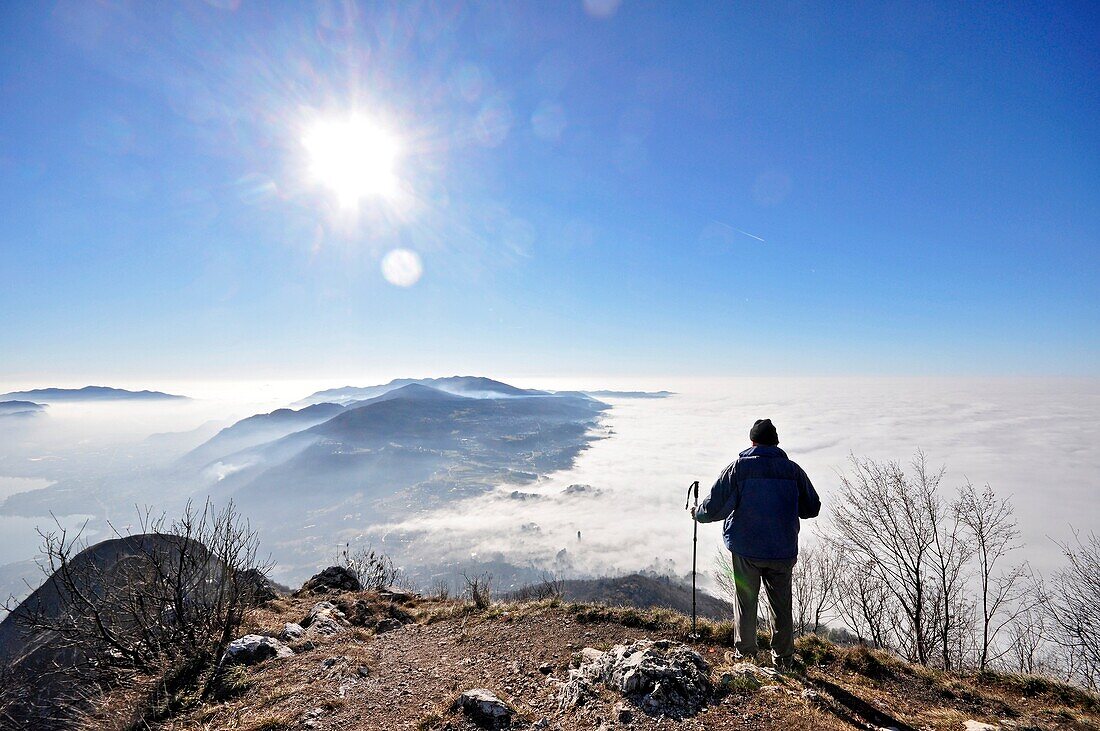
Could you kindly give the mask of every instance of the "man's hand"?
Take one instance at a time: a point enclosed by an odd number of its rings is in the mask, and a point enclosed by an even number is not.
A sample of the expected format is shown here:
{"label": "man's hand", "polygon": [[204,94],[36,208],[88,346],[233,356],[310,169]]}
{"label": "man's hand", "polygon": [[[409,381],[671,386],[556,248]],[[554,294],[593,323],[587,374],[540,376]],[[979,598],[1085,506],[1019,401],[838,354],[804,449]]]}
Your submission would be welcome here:
{"label": "man's hand", "polygon": [[692,519],[695,520],[696,518],[696,513],[697,507],[694,506],[689,509]]}

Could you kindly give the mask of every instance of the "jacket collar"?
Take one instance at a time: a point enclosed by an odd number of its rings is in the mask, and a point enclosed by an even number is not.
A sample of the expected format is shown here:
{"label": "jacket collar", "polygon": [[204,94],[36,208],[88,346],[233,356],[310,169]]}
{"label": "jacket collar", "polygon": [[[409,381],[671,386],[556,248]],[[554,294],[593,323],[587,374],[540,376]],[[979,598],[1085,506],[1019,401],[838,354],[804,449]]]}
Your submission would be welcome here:
{"label": "jacket collar", "polygon": [[757,445],[740,452],[739,457],[776,457],[787,458],[787,454],[777,446],[765,445]]}

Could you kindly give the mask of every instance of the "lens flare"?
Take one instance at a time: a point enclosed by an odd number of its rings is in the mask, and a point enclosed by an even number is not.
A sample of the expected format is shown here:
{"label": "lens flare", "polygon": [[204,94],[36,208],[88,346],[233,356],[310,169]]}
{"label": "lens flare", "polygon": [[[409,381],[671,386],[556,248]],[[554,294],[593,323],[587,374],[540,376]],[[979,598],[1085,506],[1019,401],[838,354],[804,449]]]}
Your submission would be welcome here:
{"label": "lens flare", "polygon": [[397,194],[400,185],[394,169],[401,152],[400,142],[386,130],[365,117],[355,116],[349,118],[321,120],[314,123],[303,136],[302,143],[309,155],[311,176],[319,184],[328,188],[336,195],[342,206],[354,208],[363,198],[372,197],[392,198]]}
{"label": "lens flare", "polygon": [[401,287],[411,287],[420,279],[423,272],[422,262],[418,254],[411,250],[399,248],[392,250],[385,255],[381,263],[381,268],[384,278],[391,284]]}

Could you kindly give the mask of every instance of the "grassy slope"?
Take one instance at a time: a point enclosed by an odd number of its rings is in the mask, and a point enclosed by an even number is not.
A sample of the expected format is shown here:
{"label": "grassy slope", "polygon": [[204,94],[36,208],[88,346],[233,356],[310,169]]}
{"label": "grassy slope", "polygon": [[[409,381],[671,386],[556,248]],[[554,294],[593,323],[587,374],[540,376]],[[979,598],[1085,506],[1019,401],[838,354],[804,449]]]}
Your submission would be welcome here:
{"label": "grassy slope", "polygon": [[[605,690],[598,700],[565,712],[557,710],[555,681],[565,679],[572,656],[584,646],[602,648],[641,637],[685,639],[689,622],[682,614],[666,610],[641,610],[549,601],[501,604],[479,611],[462,602],[413,599],[403,605],[388,604],[369,594],[348,594],[332,599],[347,606],[354,623],[387,615],[416,620],[403,628],[378,635],[358,626],[285,660],[274,660],[231,673],[222,684],[223,700],[192,703],[151,727],[163,729],[244,729],[262,731],[303,728],[302,721],[310,718],[326,729],[464,729],[473,727],[447,709],[457,694],[472,687],[486,687],[517,706],[521,728],[546,717],[551,729],[592,729],[604,722],[615,728],[615,705],[622,697]],[[968,718],[995,723],[1008,718],[1019,729],[1100,729],[1100,701],[1095,696],[1046,680],[1005,675],[950,674],[911,666],[885,654],[858,648],[840,648],[811,637],[800,640],[800,648],[811,662],[805,675],[780,675],[763,688],[734,688],[699,716],[673,725],[686,729],[849,729],[873,725],[958,730]],[[320,597],[287,598],[274,601],[248,618],[248,630],[276,634],[285,622],[298,621]],[[722,665],[733,661],[729,648],[733,629],[726,623],[703,622],[697,648],[720,675]],[[111,698],[91,724],[97,728],[125,728],[134,721],[132,708],[144,690],[134,688]],[[658,720],[634,711],[631,729],[658,728]],[[538,669],[549,663],[549,675]]]}

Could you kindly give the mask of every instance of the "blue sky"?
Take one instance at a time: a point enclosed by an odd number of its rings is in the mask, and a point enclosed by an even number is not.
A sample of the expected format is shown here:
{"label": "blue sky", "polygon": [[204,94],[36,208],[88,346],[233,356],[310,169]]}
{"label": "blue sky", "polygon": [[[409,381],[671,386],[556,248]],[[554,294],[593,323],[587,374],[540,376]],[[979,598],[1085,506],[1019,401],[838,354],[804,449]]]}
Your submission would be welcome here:
{"label": "blue sky", "polygon": [[[208,3],[5,3],[0,19],[0,380],[113,382],[163,378],[344,377],[366,372],[603,375],[916,374],[1097,374],[1100,256],[1100,12],[1092,3],[698,3],[594,2],[358,5],[217,1]],[[312,122],[367,115],[399,141],[400,200],[367,196],[351,211],[312,176],[302,138]],[[382,277],[381,260],[395,248],[417,253],[424,273],[412,287],[395,286]]]}

